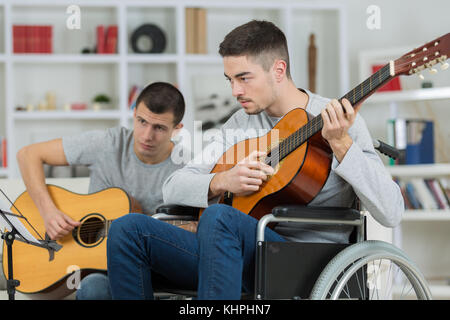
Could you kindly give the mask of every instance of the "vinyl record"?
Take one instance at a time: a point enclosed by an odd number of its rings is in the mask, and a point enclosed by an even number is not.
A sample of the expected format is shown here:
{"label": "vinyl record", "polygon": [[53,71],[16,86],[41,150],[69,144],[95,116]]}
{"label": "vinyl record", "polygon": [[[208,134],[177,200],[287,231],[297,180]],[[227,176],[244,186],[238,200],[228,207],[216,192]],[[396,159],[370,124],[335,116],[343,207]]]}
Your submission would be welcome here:
{"label": "vinyl record", "polygon": [[160,53],[164,51],[166,46],[166,37],[163,31],[157,26],[153,24],[144,24],[137,28],[132,34],[131,38],[131,42],[132,50],[137,53]]}

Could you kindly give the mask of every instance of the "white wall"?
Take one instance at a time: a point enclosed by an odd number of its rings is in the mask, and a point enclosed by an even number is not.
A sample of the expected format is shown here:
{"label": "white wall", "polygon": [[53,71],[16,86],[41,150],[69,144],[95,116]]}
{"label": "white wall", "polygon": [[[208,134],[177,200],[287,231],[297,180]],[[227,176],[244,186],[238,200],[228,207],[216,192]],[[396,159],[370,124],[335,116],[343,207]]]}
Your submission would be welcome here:
{"label": "white wall", "polygon": [[[417,0],[339,0],[347,5],[348,13],[348,29],[349,33],[348,40],[350,60],[350,84],[352,88],[360,83],[358,64],[358,53],[363,50],[374,50],[401,47],[417,47],[445,34],[450,32],[450,19],[448,15],[450,11],[450,0],[431,0],[427,1]],[[450,117],[450,100],[442,101],[411,103],[399,107],[399,116],[418,117],[425,117],[435,120],[435,161],[440,162],[450,162],[450,127],[446,124]],[[385,138],[386,134],[385,124],[389,114],[389,106],[366,104],[361,108],[361,114],[367,122],[370,132],[374,137]],[[366,25],[368,15],[365,10],[371,5],[376,5],[380,7],[381,13],[381,30],[369,30]],[[450,86],[450,69],[442,72],[438,66],[439,75],[433,76],[427,72],[423,72],[426,79],[434,82],[436,86],[441,85]],[[414,76],[409,77],[401,77],[402,85],[410,87],[420,87],[421,80]]]}

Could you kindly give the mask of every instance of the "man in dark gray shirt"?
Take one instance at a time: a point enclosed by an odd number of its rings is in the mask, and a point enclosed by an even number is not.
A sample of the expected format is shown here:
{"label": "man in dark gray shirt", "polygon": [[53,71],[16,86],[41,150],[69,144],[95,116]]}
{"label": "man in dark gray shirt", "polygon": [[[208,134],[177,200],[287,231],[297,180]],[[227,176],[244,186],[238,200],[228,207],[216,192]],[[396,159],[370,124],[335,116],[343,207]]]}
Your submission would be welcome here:
{"label": "man in dark gray shirt", "polygon": [[[183,126],[181,122],[185,109],[184,99],[180,91],[169,83],[156,82],[147,86],[137,98],[133,119],[133,131],[119,126],[105,130],[97,130],[26,146],[19,151],[17,157],[24,182],[43,219],[47,233],[51,239],[58,240],[68,235],[80,223],[70,218],[70,212],[61,212],[56,206],[49,194],[45,184],[43,164],[54,165],[85,165],[89,167],[90,173],[89,194],[111,187],[120,187],[139,202],[145,214],[151,215],[163,201],[162,192],[162,184],[171,173],[183,166],[181,161],[174,162],[171,156],[172,152],[179,154],[187,151],[182,148],[180,144],[174,144],[171,139]],[[91,274],[81,281],[81,289],[77,291],[77,299],[101,299],[110,297],[108,279],[100,274]],[[76,265],[76,261],[67,261],[68,265]]]}
{"label": "man in dark gray shirt", "polygon": [[[221,44],[219,52],[223,58],[225,77],[230,81],[232,92],[243,108],[230,118],[212,143],[206,147],[202,154],[195,158],[183,168],[173,173],[164,183],[163,192],[165,202],[190,206],[207,207],[200,219],[196,235],[164,226],[161,222],[136,215],[128,215],[113,222],[108,243],[108,262],[113,298],[124,299],[153,298],[150,271],[157,272],[180,285],[197,289],[199,299],[240,299],[241,291],[250,292],[254,289],[254,260],[256,244],[256,219],[224,204],[216,204],[218,197],[226,192],[241,195],[256,192],[274,171],[272,167],[260,161],[257,157],[264,156],[264,152],[255,152],[228,170],[216,173],[209,173],[222,153],[238,141],[253,137],[262,130],[268,131],[286,114],[296,108],[302,108],[315,115],[320,114],[323,120],[322,137],[328,141],[333,153],[331,172],[324,187],[310,204],[316,205],[350,207],[357,196],[378,222],[386,226],[392,227],[398,224],[404,209],[402,196],[398,187],[392,180],[373,148],[370,135],[364,122],[348,100],[339,101],[324,98],[305,90],[299,90],[290,77],[287,43],[283,32],[270,22],[262,21],[252,21],[235,29],[227,35]],[[311,225],[293,229],[280,223],[275,230],[265,228],[266,241],[284,241],[290,239],[306,241],[348,242],[349,229],[340,230]],[[236,130],[231,137],[226,134],[230,130]]]}

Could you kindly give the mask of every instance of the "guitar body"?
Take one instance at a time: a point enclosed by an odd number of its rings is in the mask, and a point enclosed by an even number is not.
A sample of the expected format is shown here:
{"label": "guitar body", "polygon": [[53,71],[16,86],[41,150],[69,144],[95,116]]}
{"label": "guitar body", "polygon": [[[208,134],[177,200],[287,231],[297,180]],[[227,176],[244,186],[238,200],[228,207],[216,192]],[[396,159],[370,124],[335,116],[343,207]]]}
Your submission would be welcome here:
{"label": "guitar body", "polygon": [[[54,259],[50,261],[49,250],[18,241],[14,241],[12,248],[13,254],[13,264],[14,278],[20,281],[17,291],[29,294],[36,294],[32,298],[61,298],[73,292],[75,288],[69,289],[66,282],[76,269],[80,269],[82,277],[92,272],[99,271],[105,272],[107,268],[106,249],[106,240],[107,230],[111,221],[131,212],[141,212],[140,205],[120,188],[109,188],[96,193],[87,195],[77,194],[56,186],[48,185],[49,192],[57,207],[74,220],[82,222],[74,231],[56,242],[63,246],[59,251],[54,252]],[[44,222],[28,192],[24,192],[17,199],[14,204],[24,215],[42,237],[45,233]],[[4,255],[3,264],[3,271],[6,276],[8,269],[7,249],[4,241],[3,248]],[[33,234],[31,227],[24,223],[28,230]],[[12,211],[18,213],[13,206]]]}
{"label": "guitar body", "polygon": [[[271,212],[271,209],[278,205],[295,204],[304,205],[308,203],[320,192],[328,177],[331,168],[332,152],[328,144],[322,137],[319,131],[302,145],[281,160],[275,168],[275,172],[268,180],[263,183],[258,191],[246,196],[232,195],[232,206],[237,209],[258,219],[264,215]],[[309,121],[310,116],[305,110],[298,108],[286,114],[266,135],[242,141],[231,147],[223,154],[211,172],[215,173],[229,170],[240,161],[251,154],[255,150],[268,152],[270,148],[282,141],[303,126]],[[223,196],[220,202],[224,202]]]}

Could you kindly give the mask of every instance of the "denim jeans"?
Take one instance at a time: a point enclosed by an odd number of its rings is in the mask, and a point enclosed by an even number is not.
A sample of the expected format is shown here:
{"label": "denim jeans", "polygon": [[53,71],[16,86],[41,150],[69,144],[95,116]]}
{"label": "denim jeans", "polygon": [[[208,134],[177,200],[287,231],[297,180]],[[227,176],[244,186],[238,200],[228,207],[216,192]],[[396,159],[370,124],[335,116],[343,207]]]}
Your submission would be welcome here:
{"label": "denim jeans", "polygon": [[[140,214],[129,214],[114,221],[110,227],[107,246],[108,272],[113,299],[153,299],[152,272],[170,280],[180,288],[197,290],[197,299],[240,299],[242,291],[253,292],[254,284],[256,237],[257,220],[227,205],[216,204],[207,208],[202,215],[198,226],[197,233],[193,233],[159,220]],[[283,237],[266,227],[265,236],[266,241],[285,241]]]}
{"label": "denim jeans", "polygon": [[92,273],[83,278],[80,284],[80,288],[76,292],[76,300],[108,300],[112,299],[109,283],[108,276],[102,273]]}

